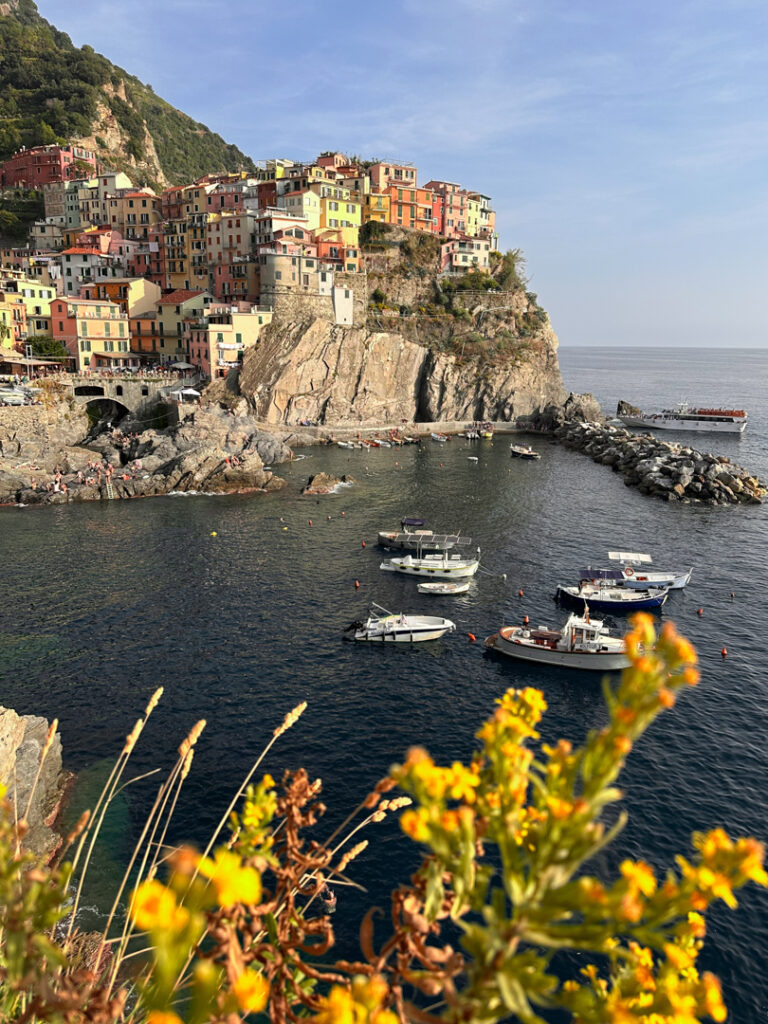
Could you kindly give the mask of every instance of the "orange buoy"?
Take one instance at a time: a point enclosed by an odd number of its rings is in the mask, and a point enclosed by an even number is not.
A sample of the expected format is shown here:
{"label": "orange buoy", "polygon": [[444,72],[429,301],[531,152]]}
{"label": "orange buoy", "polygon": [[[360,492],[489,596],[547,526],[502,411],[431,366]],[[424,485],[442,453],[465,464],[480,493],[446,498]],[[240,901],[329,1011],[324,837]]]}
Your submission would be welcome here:
{"label": "orange buoy", "polygon": [[523,624],[526,625],[530,624],[529,623],[529,616],[527,615],[525,615],[523,620]]}
{"label": "orange buoy", "polygon": [[700,616],[702,616],[704,612],[703,608],[698,608],[697,610],[697,614]]}
{"label": "orange buoy", "polygon": [[724,646],[721,650],[721,657],[726,658],[728,653],[726,647]]}
{"label": "orange buoy", "polygon": [[362,540],[361,545],[362,543],[362,548],[366,548],[366,544],[365,540]]}
{"label": "orange buoy", "polygon": [[330,521],[332,517],[329,514],[327,517],[328,521]]}
{"label": "orange buoy", "polygon": [[345,512],[343,511],[339,514],[341,514],[341,517],[344,517],[345,516]]}
{"label": "orange buoy", "polygon": [[467,636],[470,642],[474,642],[476,641],[476,637],[473,633],[469,632],[468,631]]}
{"label": "orange buoy", "polygon": [[357,580],[355,580],[355,588],[358,589],[359,589],[360,585],[359,581]]}
{"label": "orange buoy", "polygon": [[441,461],[440,463],[440,467],[443,467],[443,463]]}
{"label": "orange buoy", "polygon": [[313,525],[313,522],[310,518],[308,521],[308,525],[311,526]]}
{"label": "orange buoy", "polygon": [[523,597],[524,595],[524,591],[521,589],[519,589],[518,594],[519,597]]}

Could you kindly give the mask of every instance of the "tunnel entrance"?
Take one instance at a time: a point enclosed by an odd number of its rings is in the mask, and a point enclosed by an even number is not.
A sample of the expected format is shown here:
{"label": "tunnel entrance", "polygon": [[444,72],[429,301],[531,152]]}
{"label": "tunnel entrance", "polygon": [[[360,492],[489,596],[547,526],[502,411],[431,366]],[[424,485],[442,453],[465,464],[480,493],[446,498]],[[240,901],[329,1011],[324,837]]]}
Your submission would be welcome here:
{"label": "tunnel entrance", "polygon": [[90,426],[89,435],[94,436],[113,426],[129,415],[129,409],[121,403],[109,398],[97,398],[85,404]]}

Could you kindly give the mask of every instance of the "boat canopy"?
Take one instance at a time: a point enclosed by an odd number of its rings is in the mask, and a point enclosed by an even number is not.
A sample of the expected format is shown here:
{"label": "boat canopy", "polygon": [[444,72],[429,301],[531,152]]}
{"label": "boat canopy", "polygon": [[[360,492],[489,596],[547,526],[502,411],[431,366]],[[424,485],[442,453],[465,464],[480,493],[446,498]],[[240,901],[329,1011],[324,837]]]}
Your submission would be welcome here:
{"label": "boat canopy", "polygon": [[425,521],[423,518],[413,517],[406,517],[401,520],[401,524],[403,528],[410,527],[422,527],[425,525]]}
{"label": "boat canopy", "polygon": [[580,579],[615,581],[623,581],[623,576],[622,570],[616,569],[597,569],[589,567],[580,570]]}
{"label": "boat canopy", "polygon": [[637,564],[652,564],[652,557],[648,554],[628,552],[608,552],[609,559],[613,561],[634,563]]}

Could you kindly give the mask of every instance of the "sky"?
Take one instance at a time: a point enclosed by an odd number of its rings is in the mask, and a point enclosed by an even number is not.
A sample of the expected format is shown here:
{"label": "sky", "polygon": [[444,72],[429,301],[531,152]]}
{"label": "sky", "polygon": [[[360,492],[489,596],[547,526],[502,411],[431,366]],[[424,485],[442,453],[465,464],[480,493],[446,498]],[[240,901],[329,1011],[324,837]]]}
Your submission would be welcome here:
{"label": "sky", "polygon": [[763,0],[393,0],[385,4],[328,0],[125,0],[37,1],[40,13],[78,45],[89,44],[256,160],[278,156],[307,161],[326,149],[417,164],[420,183],[433,178],[454,181],[492,196],[501,247],[524,251],[531,288],[548,311],[562,345],[768,347],[768,66],[768,4]]}

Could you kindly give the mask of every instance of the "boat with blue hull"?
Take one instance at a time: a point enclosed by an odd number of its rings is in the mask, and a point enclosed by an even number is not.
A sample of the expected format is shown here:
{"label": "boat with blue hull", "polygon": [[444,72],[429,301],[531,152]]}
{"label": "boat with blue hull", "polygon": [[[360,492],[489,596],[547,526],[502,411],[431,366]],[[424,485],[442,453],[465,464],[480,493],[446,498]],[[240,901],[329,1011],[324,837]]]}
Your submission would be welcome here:
{"label": "boat with blue hull", "polygon": [[582,608],[587,602],[590,609],[621,614],[627,614],[637,611],[653,611],[661,609],[668,597],[668,588],[655,588],[651,590],[635,590],[619,586],[613,586],[587,580],[583,580],[579,585],[570,586],[558,585],[556,592],[556,600]]}

